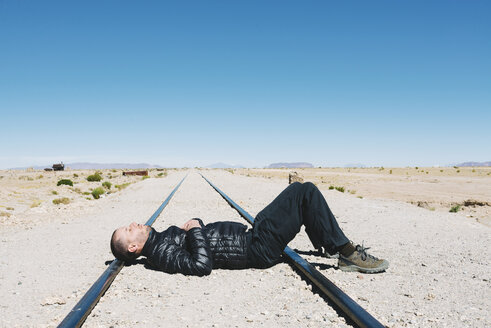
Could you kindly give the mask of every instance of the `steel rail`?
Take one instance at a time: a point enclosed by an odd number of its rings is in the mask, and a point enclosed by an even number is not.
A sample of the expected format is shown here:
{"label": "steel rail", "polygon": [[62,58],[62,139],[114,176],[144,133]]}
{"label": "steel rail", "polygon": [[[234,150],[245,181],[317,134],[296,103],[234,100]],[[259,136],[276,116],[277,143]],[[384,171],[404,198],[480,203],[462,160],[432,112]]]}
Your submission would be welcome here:
{"label": "steel rail", "polygon": [[[322,274],[318,270],[289,247],[287,246],[284,250],[284,254],[289,261],[297,268],[304,273],[306,277],[322,291],[324,295],[333,302],[355,323],[360,327],[385,327],[383,325],[344,292]],[[254,222],[254,218],[217,187],[201,174],[201,175],[228,203],[232,207],[246,220],[252,225]]]}
{"label": "steel rail", "polygon": [[[65,328],[70,327],[80,327],[96,305],[102,296],[110,286],[113,281],[124,265],[124,261],[118,259],[114,259],[111,264],[102,274],[75,306],[71,310],[58,327]],[[187,174],[176,186],[169,195],[155,212],[148,220],[145,225],[151,226],[167,205],[186,177],[187,177]]]}

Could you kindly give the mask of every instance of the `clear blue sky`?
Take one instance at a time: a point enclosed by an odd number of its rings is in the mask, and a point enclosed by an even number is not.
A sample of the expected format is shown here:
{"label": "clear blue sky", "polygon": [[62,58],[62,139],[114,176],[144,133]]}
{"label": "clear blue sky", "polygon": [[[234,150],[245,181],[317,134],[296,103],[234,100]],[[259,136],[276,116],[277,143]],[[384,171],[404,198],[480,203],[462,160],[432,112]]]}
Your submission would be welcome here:
{"label": "clear blue sky", "polygon": [[491,1],[184,1],[0,1],[0,168],[49,164],[55,162],[144,162],[166,166],[204,166],[217,162],[261,167],[279,161],[305,161],[321,166],[340,166],[351,163],[392,166],[448,164],[468,160],[491,161]]}

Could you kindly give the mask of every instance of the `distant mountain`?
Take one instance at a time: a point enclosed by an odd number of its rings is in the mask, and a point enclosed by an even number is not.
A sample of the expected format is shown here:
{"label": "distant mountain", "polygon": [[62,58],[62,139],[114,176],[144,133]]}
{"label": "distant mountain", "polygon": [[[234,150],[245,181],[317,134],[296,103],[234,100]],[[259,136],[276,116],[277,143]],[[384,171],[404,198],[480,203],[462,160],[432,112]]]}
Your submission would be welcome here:
{"label": "distant mountain", "polygon": [[315,167],[310,163],[304,162],[295,162],[291,163],[273,163],[266,167],[269,168],[311,168]]}
{"label": "distant mountain", "polygon": [[461,167],[487,167],[491,166],[491,161],[487,161],[489,162],[465,162],[458,164],[454,165],[456,166]]}
{"label": "distant mountain", "polygon": [[239,165],[232,165],[219,162],[221,163],[216,163],[206,166],[206,168],[244,168],[243,166]]}
{"label": "distant mountain", "polygon": [[[153,165],[145,163],[137,163],[133,164],[127,163],[93,163],[83,162],[81,163],[65,163],[65,168],[69,168],[74,170],[85,169],[118,169],[135,169],[164,168],[158,165]],[[32,168],[37,170],[41,170],[45,168],[51,168],[52,164],[42,166],[32,166]],[[30,167],[18,167],[12,169],[26,169]]]}

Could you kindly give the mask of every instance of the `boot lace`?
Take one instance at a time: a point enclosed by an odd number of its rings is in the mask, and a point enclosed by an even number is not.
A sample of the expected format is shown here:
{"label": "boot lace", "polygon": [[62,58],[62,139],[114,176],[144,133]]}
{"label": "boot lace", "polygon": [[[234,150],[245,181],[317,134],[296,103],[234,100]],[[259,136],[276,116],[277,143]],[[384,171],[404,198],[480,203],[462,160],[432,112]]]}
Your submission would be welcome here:
{"label": "boot lace", "polygon": [[366,261],[367,259],[371,260],[376,261],[379,259],[371,255],[366,252],[371,247],[364,247],[364,243],[363,241],[361,246],[359,245],[356,246],[356,251],[360,254],[363,261]]}

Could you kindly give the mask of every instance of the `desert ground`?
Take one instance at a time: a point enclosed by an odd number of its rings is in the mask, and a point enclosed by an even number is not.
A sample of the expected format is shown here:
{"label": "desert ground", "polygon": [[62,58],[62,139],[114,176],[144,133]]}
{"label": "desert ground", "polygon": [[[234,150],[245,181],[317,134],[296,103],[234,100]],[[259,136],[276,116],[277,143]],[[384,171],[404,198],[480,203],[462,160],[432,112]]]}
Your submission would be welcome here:
{"label": "desert ground", "polygon": [[[337,269],[337,260],[314,255],[307,235],[303,231],[289,244],[383,324],[389,327],[491,327],[490,213],[491,189],[491,168],[381,168],[321,169],[295,169],[304,180],[314,182],[321,190],[347,236],[355,242],[369,247],[372,254],[389,260],[391,267],[383,274],[344,273]],[[116,227],[135,221],[144,224],[184,175],[189,175],[153,226],[160,231],[171,225],[179,225],[193,217],[200,217],[207,223],[219,220],[245,221],[197,174],[202,173],[245,209],[254,216],[288,185],[289,170],[244,169],[214,170],[151,170],[148,177],[122,175],[121,169],[100,171],[101,181],[88,182],[87,177],[97,172],[88,170],[49,172],[29,170],[0,170],[0,310],[0,327],[56,327],[113,259],[109,246],[109,237]],[[172,275],[153,270],[141,262],[123,269],[85,322],[84,327],[343,327],[349,325],[288,263],[281,263],[269,269],[215,270],[207,277],[191,277],[178,274]],[[60,179],[70,179],[74,185],[56,185]]]}
{"label": "desert ground", "polygon": [[389,199],[406,202],[433,211],[448,211],[453,208],[470,218],[491,226],[491,167],[458,167],[422,167],[388,168],[381,167],[373,168],[327,168],[305,169],[228,169],[232,172],[248,176],[253,176],[277,179],[287,179],[290,173],[295,172],[306,181],[314,182],[321,190],[327,187],[343,187],[345,192],[355,195],[360,198],[381,199]]}

